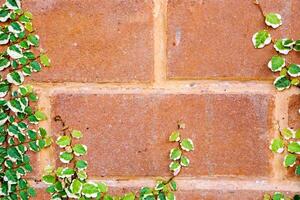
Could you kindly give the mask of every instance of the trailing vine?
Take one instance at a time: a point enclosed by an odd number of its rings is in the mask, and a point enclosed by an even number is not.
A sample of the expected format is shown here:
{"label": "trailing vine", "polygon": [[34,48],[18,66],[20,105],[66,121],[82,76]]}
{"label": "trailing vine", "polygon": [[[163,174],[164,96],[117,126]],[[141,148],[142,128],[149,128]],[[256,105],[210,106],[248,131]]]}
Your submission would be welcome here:
{"label": "trailing vine", "polygon": [[194,150],[194,145],[191,139],[181,139],[181,130],[184,126],[178,125],[178,130],[174,131],[169,137],[169,141],[175,143],[177,146],[170,150],[169,156],[171,161],[169,167],[172,176],[166,180],[162,179],[158,180],[154,188],[146,187],[142,187],[138,193],[131,192],[123,195],[124,196],[113,196],[108,193],[108,186],[102,182],[95,182],[89,181],[86,171],[88,166],[88,162],[80,158],[87,154],[87,146],[74,141],[82,138],[83,134],[79,131],[70,129],[61,118],[60,116],[56,116],[54,120],[62,123],[62,135],[57,138],[56,143],[62,150],[58,156],[63,166],[56,169],[48,167],[42,179],[44,183],[48,184],[47,192],[51,194],[51,199],[59,200],[74,199],[78,199],[82,200],[91,199],[116,200],[133,200],[137,199],[144,200],[175,200],[176,198],[174,193],[177,189],[177,185],[174,179],[184,167],[188,167],[190,163],[189,158],[184,154]]}
{"label": "trailing vine", "polygon": [[[32,13],[21,10],[21,0],[7,0],[0,8],[0,45],[3,45],[5,50],[0,53],[0,69],[1,73],[0,84],[0,178],[0,200],[26,200],[36,195],[35,189],[29,185],[25,175],[33,170],[30,161],[29,151],[38,152],[52,144],[52,138],[48,136],[47,131],[43,128],[38,126],[39,122],[47,119],[46,115],[32,104],[38,101],[38,97],[34,91],[32,86],[23,84],[26,77],[34,73],[41,71],[43,67],[50,67],[50,60],[46,54],[39,47],[39,36],[34,33],[34,29],[32,23]],[[59,154],[59,158],[64,166],[56,169],[49,167],[45,170],[45,174],[42,179],[44,183],[48,184],[47,192],[51,194],[51,198],[56,200],[77,199],[83,200],[92,199],[117,200],[133,200],[137,198],[144,200],[173,200],[176,198],[174,193],[177,189],[177,185],[174,179],[181,172],[182,168],[189,166],[190,160],[184,153],[194,150],[194,145],[191,139],[182,139],[180,134],[185,125],[180,123],[177,130],[172,133],[169,138],[169,142],[174,142],[178,146],[170,150],[169,156],[171,161],[169,166],[172,176],[168,180],[160,179],[154,188],[144,187],[137,193],[131,192],[119,197],[109,195],[107,185],[104,183],[89,182],[86,170],[88,166],[88,162],[79,158],[87,154],[87,147],[83,144],[73,143],[84,136],[79,130],[71,130],[59,116],[55,116],[55,121],[61,122],[62,126],[62,135],[56,139],[56,144],[64,150]]]}
{"label": "trailing vine", "polygon": [[0,54],[0,69],[1,73],[0,84],[0,171],[0,199],[7,200],[14,200],[19,199],[26,200],[35,195],[35,189],[30,187],[25,177],[25,175],[33,170],[28,153],[29,151],[36,152],[50,145],[52,141],[44,128],[38,126],[39,121],[46,119],[46,115],[35,106],[31,106],[33,102],[37,102],[38,98],[31,85],[23,85],[25,77],[29,76],[33,73],[41,71],[42,67],[46,67],[50,66],[50,60],[47,55],[43,53],[39,46],[39,37],[34,32],[32,24],[32,13],[21,10],[21,4],[20,0],[7,0],[0,8],[0,20],[1,24],[0,33],[0,45],[2,45],[4,50]]}
{"label": "trailing vine", "polygon": [[[289,52],[293,51],[300,52],[300,40],[294,40],[290,38],[272,39],[271,35],[269,32],[268,27],[272,27],[274,30],[282,25],[282,18],[280,14],[276,13],[272,13],[265,14],[258,0],[256,0],[255,3],[258,7],[265,20],[265,24],[269,26],[253,35],[252,40],[253,44],[255,48],[262,48],[272,43],[276,53],[269,61],[267,65],[269,69],[273,72],[278,72],[279,76],[275,79],[273,83],[277,90],[282,91],[289,88],[292,86],[300,87],[300,65],[289,61],[285,56],[289,54]],[[300,175],[300,166],[299,162],[300,146],[300,129],[296,130],[289,128],[285,128],[281,130],[279,126],[279,135],[271,141],[271,143],[269,147],[272,152],[277,153],[285,153],[283,164],[284,167],[289,168],[295,167],[294,173],[298,176]],[[292,198],[286,197],[283,193],[277,192],[273,195],[265,194],[264,196],[264,200],[287,200],[289,199],[300,200],[300,196],[296,195]]]}

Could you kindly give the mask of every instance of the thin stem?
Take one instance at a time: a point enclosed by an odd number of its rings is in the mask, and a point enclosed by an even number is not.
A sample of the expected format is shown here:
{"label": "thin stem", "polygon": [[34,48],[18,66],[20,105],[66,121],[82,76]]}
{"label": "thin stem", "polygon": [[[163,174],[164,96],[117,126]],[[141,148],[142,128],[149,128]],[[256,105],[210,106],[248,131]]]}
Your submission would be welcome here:
{"label": "thin stem", "polygon": [[260,4],[259,0],[254,0],[254,4],[258,6],[259,9],[261,14],[262,14],[263,17],[265,17],[265,14]]}

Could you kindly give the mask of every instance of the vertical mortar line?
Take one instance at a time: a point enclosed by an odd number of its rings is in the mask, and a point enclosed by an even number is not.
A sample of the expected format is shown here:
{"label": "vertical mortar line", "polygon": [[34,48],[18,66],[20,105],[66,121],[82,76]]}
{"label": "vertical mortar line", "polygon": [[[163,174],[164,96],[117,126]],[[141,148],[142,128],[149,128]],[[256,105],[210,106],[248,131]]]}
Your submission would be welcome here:
{"label": "vertical mortar line", "polygon": [[[279,134],[278,128],[280,127],[281,131],[284,128],[288,127],[288,105],[289,97],[293,94],[289,91],[284,91],[286,92],[277,92],[275,96],[275,111],[274,116],[275,114],[273,125],[273,129],[274,133],[270,135],[274,138],[278,137],[280,133]],[[284,167],[282,163],[283,162],[284,154],[277,154],[273,153],[273,164],[272,162],[273,167],[272,172],[274,181],[278,180],[277,181],[285,179],[286,175],[287,175],[287,171]]]}
{"label": "vertical mortar line", "polygon": [[153,0],[154,4],[154,9],[153,13],[154,19],[154,68],[154,86],[158,86],[166,80],[166,65],[167,61],[166,52],[166,46],[167,38],[166,31],[167,9],[167,0]]}
{"label": "vertical mortar line", "polygon": [[[45,113],[47,117],[47,120],[39,122],[39,127],[44,127],[49,135],[50,136],[54,136],[53,135],[51,131],[51,104],[50,100],[51,94],[51,88],[46,86],[37,86],[33,85],[35,91],[36,91],[39,98],[37,105],[37,108]],[[55,156],[52,156],[56,153],[55,152],[52,146],[45,149],[38,153],[38,162],[39,166],[38,171],[39,175],[42,175],[43,172],[46,166],[54,166],[55,164]]]}

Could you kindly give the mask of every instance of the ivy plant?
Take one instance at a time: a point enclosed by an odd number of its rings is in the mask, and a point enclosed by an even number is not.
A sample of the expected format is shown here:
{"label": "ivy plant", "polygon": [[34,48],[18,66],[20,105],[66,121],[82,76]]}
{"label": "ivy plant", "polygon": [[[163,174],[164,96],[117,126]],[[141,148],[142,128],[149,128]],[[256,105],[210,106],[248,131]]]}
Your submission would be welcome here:
{"label": "ivy plant", "polygon": [[39,122],[46,119],[46,115],[35,106],[31,104],[39,99],[38,98],[31,85],[23,85],[25,78],[34,73],[41,71],[43,67],[50,67],[50,60],[47,55],[43,53],[39,47],[39,36],[35,34],[32,24],[32,14],[21,9],[21,4],[20,0],[6,0],[4,4],[0,7],[0,44],[3,50],[0,54],[0,69],[1,73],[0,78],[0,146],[0,200],[18,200],[16,199],[26,200],[35,195],[35,190],[29,185],[25,175],[33,170],[28,152],[38,152],[51,144],[51,139],[44,128],[38,126]]}
{"label": "ivy plant", "polygon": [[81,157],[87,155],[87,146],[83,144],[78,143],[78,140],[84,136],[79,130],[71,130],[65,126],[65,122],[58,115],[55,121],[60,121],[63,126],[62,132],[63,134],[56,139],[56,143],[61,150],[59,154],[59,159],[63,166],[55,169],[52,167],[48,167],[42,179],[48,186],[47,191],[51,195],[51,199],[56,200],[76,199],[85,200],[91,199],[112,200],[133,200],[137,199],[144,200],[175,200],[176,198],[174,193],[177,189],[177,185],[174,179],[180,173],[182,169],[189,166],[190,161],[186,154],[187,153],[194,150],[194,145],[191,139],[187,138],[182,138],[181,133],[182,126],[179,126],[177,130],[170,134],[169,141],[174,143],[175,147],[170,150],[169,154],[170,162],[169,169],[173,176],[167,180],[163,179],[157,180],[155,187],[142,187],[138,193],[130,192],[121,196],[114,196],[109,194],[108,186],[102,182],[97,182],[89,181],[86,171],[88,167],[88,162]]}
{"label": "ivy plant", "polygon": [[[295,86],[299,87],[300,81],[300,65],[296,63],[289,62],[286,57],[291,51],[300,52],[300,40],[296,38],[296,40],[289,38],[272,39],[271,35],[269,32],[268,27],[275,29],[282,25],[282,18],[280,14],[272,12],[265,14],[258,0],[256,0],[255,3],[257,5],[265,19],[265,24],[268,26],[263,30],[261,30],[254,34],[252,38],[252,42],[255,48],[262,48],[272,43],[275,50],[276,54],[271,57],[266,66],[273,72],[279,74],[277,78],[275,79],[273,84],[277,90],[282,91],[291,87],[291,86]],[[279,136],[273,139],[269,147],[272,152],[281,154],[283,153],[285,154],[283,162],[283,166],[287,168],[295,167],[295,175],[299,176],[300,174],[299,156],[300,152],[300,129],[296,130],[289,128],[284,128],[282,131],[279,126]],[[272,195],[266,194],[264,196],[264,200],[300,200],[300,195],[295,195],[292,199],[279,192],[277,192]]]}

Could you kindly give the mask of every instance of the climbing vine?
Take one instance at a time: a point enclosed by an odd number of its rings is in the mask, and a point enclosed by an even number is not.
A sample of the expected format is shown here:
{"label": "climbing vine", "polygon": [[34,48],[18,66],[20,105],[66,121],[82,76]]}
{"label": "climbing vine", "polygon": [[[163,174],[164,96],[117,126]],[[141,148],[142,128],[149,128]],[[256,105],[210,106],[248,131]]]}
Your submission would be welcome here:
{"label": "climbing vine", "polygon": [[[291,86],[295,86],[299,87],[300,83],[300,65],[289,61],[286,56],[292,51],[300,52],[300,40],[294,40],[290,38],[272,39],[271,35],[269,31],[270,27],[275,29],[281,26],[283,21],[281,15],[277,13],[269,13],[265,14],[258,0],[256,0],[255,3],[257,5],[265,20],[266,28],[254,34],[252,38],[252,41],[255,48],[262,48],[272,43],[276,53],[269,61],[267,65],[272,72],[279,73],[279,75],[274,81],[274,85],[278,91],[282,91],[291,87]],[[285,153],[284,161],[283,162],[283,166],[287,168],[295,167],[295,175],[299,176],[300,174],[299,153],[300,155],[300,129],[296,130],[289,128],[284,128],[282,131],[279,126],[279,136],[272,140],[269,148],[272,152],[277,153]],[[292,198],[287,197],[283,194],[279,192],[275,192],[273,196],[266,194],[264,196],[264,200],[286,200],[290,199],[299,200],[300,196],[296,195]]]}
{"label": "climbing vine", "polygon": [[[31,76],[31,74],[41,71],[43,67],[49,67],[51,62],[48,57],[39,46],[39,36],[34,33],[35,31],[32,24],[32,14],[21,9],[21,0],[7,0],[0,8],[0,45],[2,45],[4,50],[0,53],[0,69],[1,73],[0,82],[0,178],[0,200],[26,200],[36,195],[35,189],[29,185],[25,175],[33,170],[28,153],[32,152],[36,153],[52,144],[52,138],[48,136],[46,130],[38,125],[39,122],[47,119],[46,115],[35,106],[34,102],[38,102],[38,97],[34,91],[32,86],[23,84],[26,77]],[[194,151],[194,145],[191,139],[181,139],[181,129],[185,128],[183,123],[178,124],[178,130],[173,132],[169,138],[169,142],[174,142],[177,146],[170,150],[169,156],[170,160],[169,168],[172,175],[168,180],[157,180],[157,184],[154,188],[146,187],[141,188],[138,194],[131,192],[119,197],[109,195],[107,184],[99,182],[99,183],[89,181],[86,171],[88,165],[87,161],[79,158],[87,154],[87,146],[80,144],[76,141],[84,136],[79,130],[71,130],[65,126],[65,122],[58,116],[54,120],[61,122],[63,126],[62,131],[62,135],[56,139],[56,145],[63,150],[59,153],[59,159],[62,163],[62,167],[55,169],[49,166],[45,170],[45,174],[42,178],[43,182],[48,184],[47,192],[51,194],[51,198],[56,200],[75,199],[85,200],[90,199],[119,200],[133,200],[137,198],[144,200],[175,200],[175,194],[174,193],[177,189],[177,185],[174,179],[184,167],[188,167],[190,163],[189,159],[185,154],[190,151]]]}
{"label": "climbing vine", "polygon": [[32,102],[37,102],[38,98],[31,85],[23,85],[25,77],[29,76],[33,73],[38,72],[44,67],[50,66],[50,60],[47,55],[43,53],[39,46],[39,38],[35,33],[31,22],[32,18],[32,13],[21,10],[21,4],[19,0],[7,0],[0,8],[0,20],[1,24],[0,31],[0,44],[4,49],[0,54],[0,69],[1,73],[0,82],[0,162],[0,178],[1,182],[0,189],[0,199],[7,200],[14,200],[19,199],[26,200],[35,195],[35,189],[30,187],[25,177],[25,175],[33,170],[28,153],[29,151],[36,152],[50,145],[52,141],[44,128],[38,126],[39,121],[46,119],[46,115],[35,106],[31,106]]}
{"label": "climbing vine", "polygon": [[138,193],[131,192],[123,195],[124,196],[113,196],[109,194],[107,185],[102,182],[95,182],[89,181],[86,171],[88,166],[88,162],[80,158],[87,154],[87,147],[84,145],[74,141],[82,138],[83,134],[77,130],[71,130],[60,117],[56,115],[55,120],[61,122],[62,126],[62,135],[57,138],[56,143],[62,150],[58,156],[63,166],[56,169],[49,167],[42,179],[44,183],[48,184],[47,192],[51,194],[51,199],[55,199],[59,200],[64,199],[78,199],[82,200],[89,199],[118,200],[133,200],[137,199],[144,200],[175,200],[176,198],[174,193],[177,189],[177,185],[174,179],[184,167],[188,167],[190,163],[189,158],[185,155],[186,153],[194,150],[194,145],[191,139],[181,139],[181,132],[182,126],[178,124],[178,130],[173,131],[168,140],[176,144],[174,148],[170,150],[169,156],[170,160],[169,170],[172,174],[171,178],[166,180],[162,179],[158,180],[154,188],[146,187],[142,187]]}

